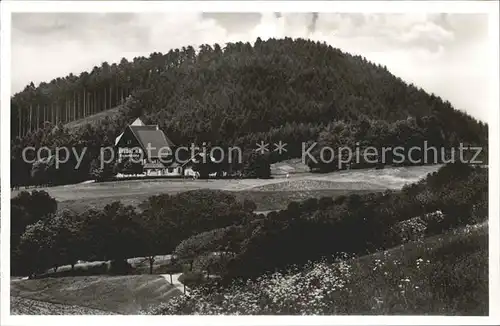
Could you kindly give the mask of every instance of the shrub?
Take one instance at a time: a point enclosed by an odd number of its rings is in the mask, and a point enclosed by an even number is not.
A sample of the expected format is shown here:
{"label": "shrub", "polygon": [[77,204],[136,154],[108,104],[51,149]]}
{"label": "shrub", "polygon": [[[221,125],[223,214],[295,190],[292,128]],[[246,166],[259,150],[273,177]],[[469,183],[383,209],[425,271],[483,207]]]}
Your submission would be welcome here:
{"label": "shrub", "polygon": [[245,208],[243,203],[237,201],[234,195],[222,191],[208,190],[194,190],[180,193],[175,195],[164,194],[150,197],[144,202],[140,206],[143,212],[141,218],[147,224],[153,225],[158,234],[163,234],[168,236],[158,236],[153,239],[157,239],[153,247],[164,252],[165,250],[171,251],[184,240],[203,232],[220,228],[224,228],[236,224],[242,223],[254,214],[246,210],[251,208],[251,204],[247,201]]}
{"label": "shrub", "polygon": [[488,204],[487,200],[485,200],[473,205],[472,209],[471,218],[471,224],[479,223],[487,219],[488,217]]}
{"label": "shrub", "polygon": [[398,223],[391,228],[394,238],[398,244],[407,242],[412,241],[416,241],[424,239],[426,229],[427,227],[424,221],[420,217],[416,217]]}
{"label": "shrub", "polygon": [[162,272],[160,273],[171,274],[175,274],[183,272],[184,268],[185,267],[181,264],[175,263],[177,264],[173,264],[162,266],[158,269]]}
{"label": "shrub", "polygon": [[210,252],[212,253],[207,253],[196,258],[193,263],[193,270],[202,272],[206,271],[207,275],[222,274],[226,271],[226,268],[229,261],[233,256],[231,253],[219,252]]}
{"label": "shrub", "polygon": [[206,283],[207,279],[205,277],[202,272],[194,271],[190,271],[192,272],[186,272],[179,276],[178,280],[186,286],[189,287],[195,287],[203,284]]}
{"label": "shrub", "polygon": [[446,230],[447,227],[444,222],[445,222],[445,217],[443,213],[439,210],[437,211],[432,213],[428,213],[422,216],[422,219],[427,226],[426,233],[426,235],[434,235],[439,234]]}
{"label": "shrub", "polygon": [[[31,192],[22,191],[15,197],[11,199],[11,246],[12,250],[16,250],[22,235],[25,231],[27,226],[35,223],[42,219],[46,219],[52,215],[57,211],[57,201],[44,191],[37,191],[35,190]],[[17,268],[15,260],[13,268]]]}
{"label": "shrub", "polygon": [[301,203],[301,208],[300,206],[301,211],[314,211],[318,209],[319,205],[318,199],[316,198],[308,198]]}
{"label": "shrub", "polygon": [[269,155],[265,154],[260,154],[256,152],[251,152],[246,158],[245,163],[243,169],[243,175],[247,178],[258,178],[267,179],[271,178],[270,160]]}
{"label": "shrub", "polygon": [[334,202],[332,197],[321,197],[318,202],[318,205],[319,209],[326,209],[334,205]]}
{"label": "shrub", "polygon": [[110,264],[109,273],[113,275],[124,275],[129,274],[133,271],[132,265],[125,260],[112,260]]}
{"label": "shrub", "polygon": [[224,239],[229,231],[231,227],[216,229],[200,233],[184,240],[178,245],[174,251],[174,255],[181,259],[185,258],[192,259],[197,256],[208,252],[217,251],[224,249],[226,242]]}

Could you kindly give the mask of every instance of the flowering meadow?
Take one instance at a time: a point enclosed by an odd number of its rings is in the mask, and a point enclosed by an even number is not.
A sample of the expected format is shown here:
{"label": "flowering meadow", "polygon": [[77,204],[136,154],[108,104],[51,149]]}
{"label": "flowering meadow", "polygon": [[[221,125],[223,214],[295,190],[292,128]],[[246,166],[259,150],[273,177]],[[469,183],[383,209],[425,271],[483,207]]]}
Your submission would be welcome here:
{"label": "flowering meadow", "polygon": [[242,282],[234,282],[229,286],[207,285],[192,289],[189,296],[179,296],[146,313],[159,314],[200,314],[261,315],[272,314],[295,315],[372,314],[444,314],[459,315],[474,314],[478,315],[487,314],[488,284],[487,224],[467,227],[420,241],[411,242],[393,249],[362,257],[345,257],[334,262],[323,260],[308,264],[299,270],[292,268],[285,272],[276,272]]}

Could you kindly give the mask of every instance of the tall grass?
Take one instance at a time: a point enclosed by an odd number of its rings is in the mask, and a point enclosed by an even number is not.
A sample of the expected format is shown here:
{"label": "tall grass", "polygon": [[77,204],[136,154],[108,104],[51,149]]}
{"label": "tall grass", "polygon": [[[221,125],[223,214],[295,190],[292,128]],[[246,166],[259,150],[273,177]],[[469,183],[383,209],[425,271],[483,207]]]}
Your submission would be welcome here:
{"label": "tall grass", "polygon": [[479,227],[469,226],[460,230],[404,245],[394,249],[352,261],[351,295],[340,300],[348,313],[401,314],[488,315],[488,260],[487,227],[483,225]]}
{"label": "tall grass", "polygon": [[312,263],[302,270],[271,274],[224,288],[204,286],[190,291],[190,296],[177,297],[146,313],[161,314],[316,314],[320,315],[343,314],[419,314],[442,315],[488,315],[488,273],[487,228],[485,224],[478,226],[470,226],[441,235],[410,243],[382,252],[358,258],[353,258],[332,264],[327,261]]}

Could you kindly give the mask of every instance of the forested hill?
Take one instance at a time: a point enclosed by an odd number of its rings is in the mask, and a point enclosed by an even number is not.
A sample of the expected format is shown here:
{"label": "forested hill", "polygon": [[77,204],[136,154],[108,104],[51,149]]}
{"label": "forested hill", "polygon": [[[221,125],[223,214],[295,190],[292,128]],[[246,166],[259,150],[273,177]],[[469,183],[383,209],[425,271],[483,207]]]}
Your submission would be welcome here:
{"label": "forested hill", "polygon": [[[124,59],[118,64],[104,64],[78,76],[71,75],[35,86],[31,85],[12,97],[12,136],[24,135],[23,139],[14,140],[13,146],[79,142],[109,142],[131,118],[141,115],[150,123],[158,124],[176,144],[200,143],[204,141],[212,144],[253,146],[261,140],[281,140],[289,144],[288,156],[297,156],[302,142],[317,141],[338,146],[360,141],[372,146],[419,144],[425,139],[431,144],[449,146],[463,142],[471,144],[487,144],[487,126],[452,107],[450,103],[413,85],[409,85],[382,66],[372,64],[362,57],[350,55],[325,44],[299,39],[284,38],[250,43],[229,43],[224,48],[219,45],[203,45],[197,50],[190,46],[170,51],[166,54],[154,53],[147,58],[141,57],[129,62]],[[55,133],[53,126],[79,119],[114,107],[123,102],[122,118],[105,119],[101,124],[71,132],[59,129]]]}

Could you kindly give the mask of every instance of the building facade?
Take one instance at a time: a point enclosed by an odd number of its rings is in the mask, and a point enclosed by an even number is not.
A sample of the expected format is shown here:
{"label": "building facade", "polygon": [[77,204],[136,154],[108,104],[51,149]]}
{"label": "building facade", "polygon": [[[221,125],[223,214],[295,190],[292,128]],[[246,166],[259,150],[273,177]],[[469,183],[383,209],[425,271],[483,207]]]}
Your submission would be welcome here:
{"label": "building facade", "polygon": [[118,162],[124,164],[128,161],[133,162],[133,164],[142,166],[141,173],[147,176],[179,176],[183,175],[182,167],[174,161],[174,143],[159,129],[158,125],[145,125],[139,117],[131,124],[126,127],[123,133],[118,136],[115,140],[115,145],[118,155]]}

